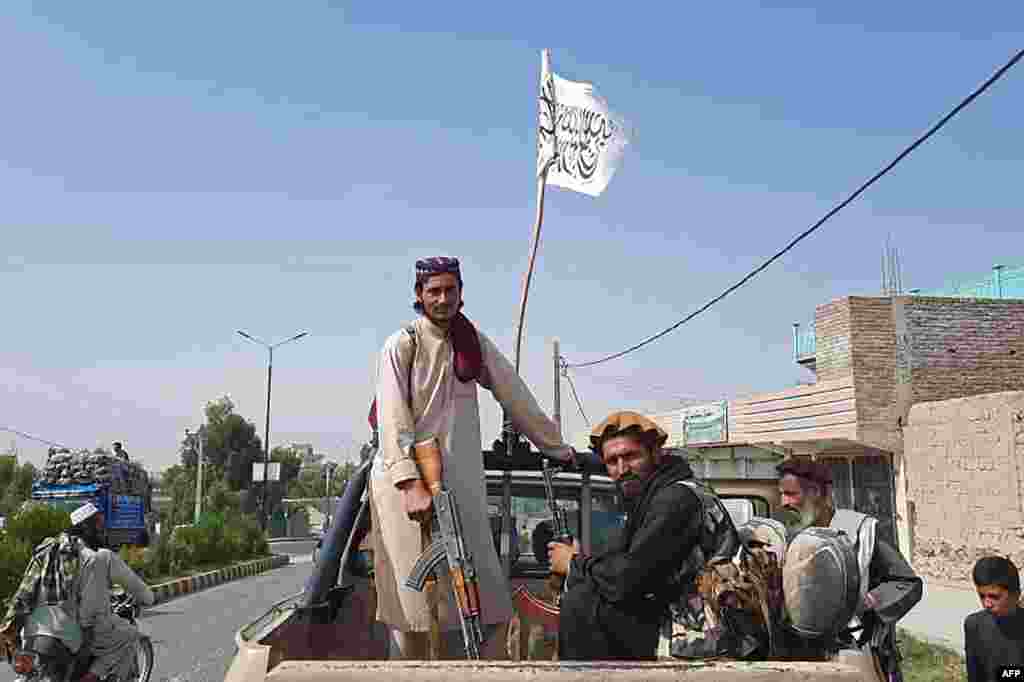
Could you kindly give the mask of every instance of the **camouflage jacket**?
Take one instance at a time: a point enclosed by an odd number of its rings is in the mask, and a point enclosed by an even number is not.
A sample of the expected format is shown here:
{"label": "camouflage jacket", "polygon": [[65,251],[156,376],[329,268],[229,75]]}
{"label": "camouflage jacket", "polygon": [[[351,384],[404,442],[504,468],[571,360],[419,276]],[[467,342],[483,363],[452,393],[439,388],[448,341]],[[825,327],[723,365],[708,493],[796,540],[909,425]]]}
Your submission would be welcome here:
{"label": "camouflage jacket", "polygon": [[0,624],[0,631],[5,631],[17,620],[23,620],[39,605],[59,605],[74,597],[73,586],[80,570],[80,552],[82,541],[65,533],[55,537],[47,538],[35,548],[17,591],[9,601],[7,612]]}

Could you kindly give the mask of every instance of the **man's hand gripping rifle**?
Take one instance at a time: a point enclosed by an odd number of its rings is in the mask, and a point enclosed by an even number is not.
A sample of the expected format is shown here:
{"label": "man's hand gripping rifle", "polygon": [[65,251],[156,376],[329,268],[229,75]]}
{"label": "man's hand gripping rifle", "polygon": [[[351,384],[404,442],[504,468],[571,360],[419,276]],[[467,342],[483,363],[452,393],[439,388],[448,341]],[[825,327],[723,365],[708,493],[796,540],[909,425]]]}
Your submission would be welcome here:
{"label": "man's hand gripping rifle", "polygon": [[[579,468],[581,458],[573,452],[573,461],[553,468],[546,457],[541,460],[541,469],[544,474],[544,491],[548,498],[548,508],[551,512],[552,531],[554,535],[554,542],[566,545],[572,545],[572,532],[569,528],[569,519],[555,497],[555,488],[554,481],[556,475],[567,469]],[[552,572],[551,579],[554,594],[560,595],[565,589],[565,577]]]}
{"label": "man's hand gripping rifle", "polygon": [[472,557],[466,545],[458,509],[454,495],[443,487],[441,451],[435,439],[416,445],[414,455],[422,477],[433,497],[432,523],[432,540],[417,560],[410,575],[405,582],[405,587],[422,592],[435,573],[442,561],[447,563],[452,589],[457,606],[467,658],[473,660],[479,659],[481,646],[484,640],[481,621],[479,583]]}

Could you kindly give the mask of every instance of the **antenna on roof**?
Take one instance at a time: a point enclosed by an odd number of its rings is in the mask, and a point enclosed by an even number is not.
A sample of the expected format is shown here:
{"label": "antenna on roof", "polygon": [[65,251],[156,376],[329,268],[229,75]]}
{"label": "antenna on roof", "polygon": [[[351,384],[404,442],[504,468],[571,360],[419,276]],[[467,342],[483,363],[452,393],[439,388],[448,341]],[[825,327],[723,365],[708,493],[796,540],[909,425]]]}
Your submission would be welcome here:
{"label": "antenna on roof", "polygon": [[885,296],[897,296],[903,293],[902,271],[898,249],[891,244],[891,233],[887,238],[883,252],[882,263],[882,294]]}

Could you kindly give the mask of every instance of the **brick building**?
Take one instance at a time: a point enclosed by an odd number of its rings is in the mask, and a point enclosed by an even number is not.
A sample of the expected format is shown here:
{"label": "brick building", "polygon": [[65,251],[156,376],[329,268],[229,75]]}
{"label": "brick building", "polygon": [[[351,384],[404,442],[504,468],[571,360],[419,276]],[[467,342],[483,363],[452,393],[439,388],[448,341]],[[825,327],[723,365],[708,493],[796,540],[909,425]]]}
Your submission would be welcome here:
{"label": "brick building", "polygon": [[933,293],[875,297],[847,296],[816,307],[813,325],[794,325],[794,360],[815,374],[812,384],[652,416],[670,433],[670,445],[700,452],[701,459],[739,461],[738,452],[756,449],[770,458],[811,457],[832,465],[836,506],[872,514],[880,520],[879,534],[897,546],[923,575],[964,581],[977,555],[995,552],[1012,555],[1024,566],[1024,386],[1024,267],[1008,270],[996,266],[990,279]]}
{"label": "brick building", "polygon": [[[905,438],[913,406],[991,393],[1024,389],[1024,299],[956,298],[945,296],[902,295],[881,297],[844,297],[817,307],[814,324],[806,331],[794,324],[794,352],[796,361],[815,373],[815,384],[730,403],[729,440],[768,447],[786,456],[811,456],[831,462],[836,480],[835,490],[837,505],[879,515],[884,531],[908,556],[914,554],[913,495],[923,490],[907,477],[915,468],[906,449]],[[960,498],[949,497],[946,502],[954,506]],[[918,420],[928,412],[917,411]]]}

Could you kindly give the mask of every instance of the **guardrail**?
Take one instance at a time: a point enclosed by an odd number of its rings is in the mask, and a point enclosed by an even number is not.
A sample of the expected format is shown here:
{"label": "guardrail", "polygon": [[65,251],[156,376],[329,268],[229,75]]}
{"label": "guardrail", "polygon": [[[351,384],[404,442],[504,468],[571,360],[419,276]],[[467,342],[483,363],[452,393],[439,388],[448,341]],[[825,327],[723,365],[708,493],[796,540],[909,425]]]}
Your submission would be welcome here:
{"label": "guardrail", "polygon": [[816,354],[816,331],[815,322],[812,321],[804,325],[797,323],[793,323],[793,337],[794,361],[799,362],[814,358]]}

